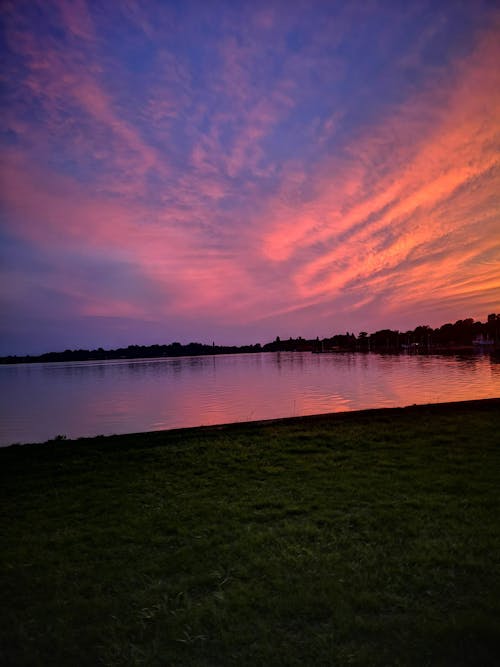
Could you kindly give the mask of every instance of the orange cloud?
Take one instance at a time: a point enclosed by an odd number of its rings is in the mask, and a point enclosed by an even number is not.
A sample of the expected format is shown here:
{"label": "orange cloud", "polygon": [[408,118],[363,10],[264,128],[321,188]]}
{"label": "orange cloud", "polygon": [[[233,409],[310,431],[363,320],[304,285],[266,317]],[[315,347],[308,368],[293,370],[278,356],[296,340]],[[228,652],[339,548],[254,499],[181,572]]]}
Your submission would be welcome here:
{"label": "orange cloud", "polygon": [[[499,31],[495,29],[483,35],[472,55],[458,63],[446,84],[440,81],[422,95],[416,95],[377,126],[368,128],[349,149],[320,165],[310,181],[314,196],[305,203],[287,203],[286,187],[296,192],[302,187],[299,180],[286,185],[279,199],[270,203],[268,213],[270,223],[263,235],[263,254],[273,262],[286,262],[292,269],[296,293],[307,302],[310,298],[331,299],[356,283],[375,296],[379,290],[393,288],[395,303],[416,299],[431,288],[435,300],[470,295],[470,301],[483,291],[495,293],[500,299],[500,256],[490,259],[496,266],[485,271],[474,260],[498,243],[500,228],[498,193],[500,189],[499,138],[500,118]],[[442,245],[443,259],[437,260],[432,254],[433,247]],[[468,276],[467,286],[456,279],[456,274]],[[411,266],[414,257],[419,257],[419,264]]]}

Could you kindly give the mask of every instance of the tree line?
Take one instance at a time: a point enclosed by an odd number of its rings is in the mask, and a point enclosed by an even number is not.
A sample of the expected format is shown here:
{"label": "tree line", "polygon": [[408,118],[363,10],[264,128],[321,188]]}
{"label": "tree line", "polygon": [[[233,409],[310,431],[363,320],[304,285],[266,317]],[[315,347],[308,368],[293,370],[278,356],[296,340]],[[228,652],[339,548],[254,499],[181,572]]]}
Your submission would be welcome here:
{"label": "tree line", "polygon": [[263,345],[259,343],[241,346],[227,346],[194,342],[183,344],[177,342],[161,345],[131,345],[127,347],[107,350],[100,348],[91,350],[81,349],[22,356],[12,355],[0,357],[0,364],[18,363],[101,360],[212,355],[240,353],[251,353],[275,351],[310,351],[316,353],[342,351],[353,351],[366,352],[370,351],[387,352],[409,351],[414,352],[431,352],[465,350],[470,349],[477,345],[485,346],[489,349],[500,349],[500,314],[489,314],[485,323],[469,318],[446,324],[434,329],[427,325],[419,325],[415,329],[406,331],[383,329],[370,334],[363,331],[357,336],[353,333],[335,334],[330,337],[312,339],[296,338],[281,339],[279,335],[274,340]]}

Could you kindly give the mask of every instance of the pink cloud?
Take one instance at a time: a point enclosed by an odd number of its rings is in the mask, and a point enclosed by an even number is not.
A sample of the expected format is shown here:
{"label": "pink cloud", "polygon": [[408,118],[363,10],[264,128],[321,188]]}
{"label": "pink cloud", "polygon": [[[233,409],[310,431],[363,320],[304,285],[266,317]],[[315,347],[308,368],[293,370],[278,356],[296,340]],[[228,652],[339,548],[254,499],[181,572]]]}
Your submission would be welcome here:
{"label": "pink cloud", "polygon": [[93,23],[87,8],[86,0],[59,0],[57,4],[58,8],[61,13],[63,22],[70,34],[77,39],[94,40],[96,39]]}
{"label": "pink cloud", "polygon": [[[245,293],[251,291],[249,277],[236,256],[223,250],[207,249],[203,229],[198,234],[194,228],[183,229],[176,224],[175,211],[149,209],[138,203],[134,204],[102,195],[90,194],[68,177],[42,172],[26,162],[19,154],[11,153],[4,161],[2,175],[4,202],[15,225],[13,229],[16,235],[49,251],[69,249],[84,256],[88,254],[126,260],[137,272],[158,286],[158,295],[163,288],[168,296],[169,313],[211,312],[215,309],[230,314],[226,304],[235,303],[237,311],[244,309]],[[90,299],[84,288],[71,287],[71,278],[65,288],[81,304],[82,314],[101,314],[106,310],[105,300]],[[108,313],[120,316],[151,316],[139,302],[110,301]],[[154,318],[168,314],[160,297],[155,302]],[[198,211],[199,217],[204,214],[204,209]]]}
{"label": "pink cloud", "polygon": [[67,32],[82,41],[76,41],[72,49],[66,50],[46,36],[42,38],[22,28],[20,18],[7,33],[10,47],[23,58],[26,68],[18,87],[19,91],[26,91],[27,96],[41,105],[45,115],[42,128],[37,131],[37,126],[21,121],[24,102],[20,99],[13,102],[7,116],[9,126],[34,147],[47,150],[50,141],[59,141],[65,153],[71,151],[82,160],[91,158],[101,163],[107,172],[105,187],[117,193],[130,193],[132,188],[138,194],[148,173],[152,169],[164,177],[170,172],[165,154],[160,154],[156,148],[147,143],[133,124],[124,119],[120,108],[116,105],[100,80],[100,66],[84,47],[86,40],[92,40],[92,24],[84,4],[62,3],[58,4]]}
{"label": "pink cloud", "polygon": [[[370,294],[393,286],[398,292],[397,302],[419,298],[431,279],[436,300],[460,295],[471,300],[483,291],[500,289],[500,280],[490,273],[486,275],[472,260],[493,245],[499,229],[498,206],[494,193],[500,191],[498,164],[500,113],[500,80],[496,64],[500,59],[498,31],[494,29],[483,36],[472,56],[458,63],[446,87],[441,81],[422,95],[415,96],[377,126],[369,127],[346,152],[321,164],[314,176],[307,176],[315,195],[307,203],[295,202],[286,190],[298,192],[302,184],[295,177],[286,182],[279,198],[268,204],[268,225],[263,229],[263,254],[274,262],[287,262],[292,270],[296,293],[305,300],[316,297],[326,299],[340,295],[353,281],[363,284]],[[434,257],[412,269],[409,260],[422,249],[430,248],[444,238],[446,258],[438,262]],[[470,277],[467,288],[454,277],[464,270]],[[469,233],[481,225],[477,240]],[[387,274],[378,285],[377,276],[383,272]]]}

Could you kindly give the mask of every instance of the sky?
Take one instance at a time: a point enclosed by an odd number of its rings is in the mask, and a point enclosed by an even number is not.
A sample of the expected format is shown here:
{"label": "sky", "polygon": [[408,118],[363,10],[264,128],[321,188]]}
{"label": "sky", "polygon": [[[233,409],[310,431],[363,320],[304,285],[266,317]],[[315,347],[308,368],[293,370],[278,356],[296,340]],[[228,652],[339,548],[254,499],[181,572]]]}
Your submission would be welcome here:
{"label": "sky", "polygon": [[193,341],[244,344],[298,336],[312,337],[389,328],[405,330],[425,323],[433,327],[467,317],[483,320],[500,309],[500,3],[489,1],[288,1],[50,0],[3,0],[0,7],[2,68],[0,255],[0,354],[19,354],[85,348]]}

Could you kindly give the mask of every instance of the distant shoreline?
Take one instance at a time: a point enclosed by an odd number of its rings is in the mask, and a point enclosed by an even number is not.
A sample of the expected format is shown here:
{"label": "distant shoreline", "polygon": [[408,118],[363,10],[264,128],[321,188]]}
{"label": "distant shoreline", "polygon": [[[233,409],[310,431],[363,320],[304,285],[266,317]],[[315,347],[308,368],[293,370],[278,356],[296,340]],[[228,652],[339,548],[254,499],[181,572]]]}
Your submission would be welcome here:
{"label": "distant shoreline", "polygon": [[168,344],[134,345],[106,350],[101,347],[94,349],[67,349],[61,352],[52,352],[35,355],[7,355],[0,357],[0,364],[51,362],[64,361],[94,361],[112,359],[131,359],[165,357],[198,356],[245,353],[307,351],[317,353],[352,352],[423,353],[452,353],[469,352],[475,349],[492,350],[500,350],[500,314],[491,313],[487,317],[487,321],[483,323],[472,318],[457,320],[454,324],[448,323],[434,329],[427,325],[420,325],[412,330],[403,331],[388,329],[382,329],[369,334],[362,330],[357,337],[354,333],[336,334],[329,337],[306,339],[301,336],[285,338],[278,336],[271,342],[242,345],[223,345],[192,342],[185,344],[174,342]]}
{"label": "distant shoreline", "polygon": [[409,349],[378,348],[368,349],[334,349],[322,351],[306,349],[279,349],[275,350],[263,349],[254,350],[240,349],[222,349],[180,354],[155,354],[139,356],[132,356],[107,354],[103,356],[91,356],[83,358],[72,357],[68,358],[64,357],[64,353],[50,353],[38,356],[19,357],[15,356],[0,357],[0,364],[4,366],[26,364],[63,363],[118,361],[143,361],[159,359],[171,359],[193,357],[204,357],[243,354],[257,354],[279,352],[307,352],[320,355],[356,354],[422,355],[420,356],[439,355],[471,354],[475,353],[488,354],[500,352],[500,345],[496,344],[486,347],[478,347],[473,345],[465,346],[456,346]]}

